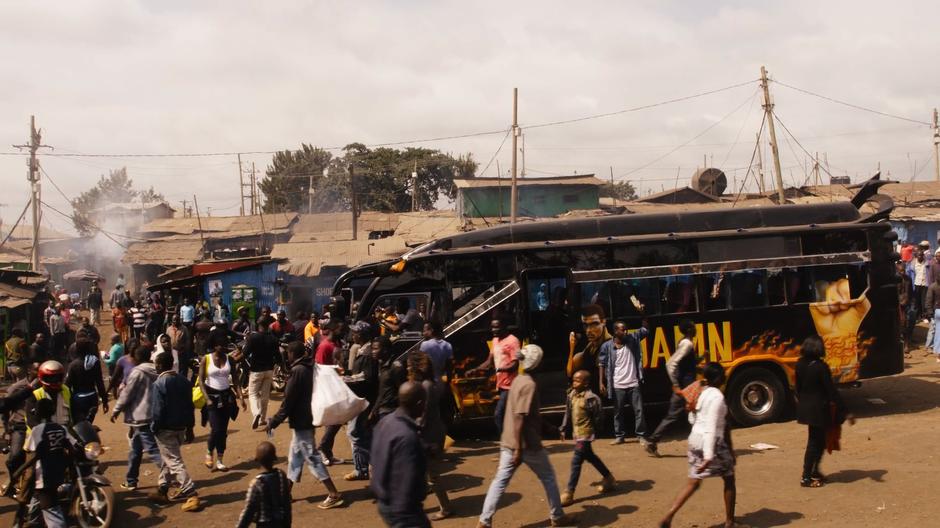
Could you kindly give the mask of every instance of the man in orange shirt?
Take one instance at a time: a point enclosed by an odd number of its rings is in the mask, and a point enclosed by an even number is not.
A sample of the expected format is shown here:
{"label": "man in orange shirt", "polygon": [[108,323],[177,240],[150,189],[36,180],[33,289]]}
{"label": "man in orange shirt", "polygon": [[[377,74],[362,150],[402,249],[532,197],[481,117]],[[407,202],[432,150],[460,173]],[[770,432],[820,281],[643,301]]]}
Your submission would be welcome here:
{"label": "man in orange shirt", "polygon": [[494,415],[498,431],[502,433],[506,404],[506,398],[512,383],[518,374],[519,364],[517,357],[521,347],[520,340],[509,332],[505,320],[501,318],[494,318],[491,323],[491,329],[493,336],[490,352],[486,360],[473,371],[480,371],[487,370],[495,365],[496,375],[496,386],[499,392],[499,398]]}

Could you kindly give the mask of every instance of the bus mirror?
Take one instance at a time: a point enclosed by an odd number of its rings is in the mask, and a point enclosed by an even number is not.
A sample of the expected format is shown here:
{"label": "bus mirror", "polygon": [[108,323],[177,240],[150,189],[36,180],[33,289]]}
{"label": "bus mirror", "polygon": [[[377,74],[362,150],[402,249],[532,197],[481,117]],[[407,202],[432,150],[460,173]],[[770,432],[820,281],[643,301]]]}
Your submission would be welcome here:
{"label": "bus mirror", "polygon": [[390,266],[389,271],[395,273],[402,273],[405,269],[406,264],[406,260],[403,259]]}

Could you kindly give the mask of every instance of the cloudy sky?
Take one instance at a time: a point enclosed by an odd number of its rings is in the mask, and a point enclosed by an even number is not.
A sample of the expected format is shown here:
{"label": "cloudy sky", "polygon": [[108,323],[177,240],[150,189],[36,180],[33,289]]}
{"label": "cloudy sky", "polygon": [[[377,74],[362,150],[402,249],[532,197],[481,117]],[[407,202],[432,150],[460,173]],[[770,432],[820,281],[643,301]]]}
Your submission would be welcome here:
{"label": "cloudy sky", "polygon": [[[828,2],[583,2],[459,2],[425,1],[294,2],[76,1],[66,2],[3,2],[0,6],[0,48],[7,59],[0,75],[0,153],[16,152],[10,145],[27,142],[29,115],[34,114],[55,154],[173,154],[263,152],[296,147],[302,142],[331,148],[355,141],[373,144],[501,130],[510,125],[512,88],[519,87],[522,127],[633,108],[746,83],[711,95],[602,118],[524,130],[527,177],[591,173],[633,181],[643,193],[682,185],[703,162],[723,169],[740,188],[750,162],[761,117],[757,80],[762,63],[779,82],[865,107],[927,123],[940,100],[940,74],[934,64],[940,45],[940,33],[930,25],[940,18],[940,3]],[[933,178],[931,131],[928,125],[863,112],[771,83],[778,114],[793,136],[777,127],[786,185],[806,182],[806,150],[826,157],[830,172],[860,178],[881,168],[898,179]],[[233,155],[184,157],[43,157],[43,168],[69,198],[92,186],[108,169],[126,166],[137,185],[155,187],[176,205],[197,193],[202,214],[238,214],[238,169]],[[0,155],[1,213],[6,224],[15,220],[28,197],[24,157]],[[471,152],[484,169],[505,136],[499,133],[419,144],[455,153]],[[44,200],[67,212],[66,197],[45,183]],[[512,154],[508,142],[495,158],[505,174]],[[271,154],[246,154],[242,161],[266,167]],[[49,211],[43,223],[62,230],[69,222]],[[496,176],[495,161],[484,175]]]}

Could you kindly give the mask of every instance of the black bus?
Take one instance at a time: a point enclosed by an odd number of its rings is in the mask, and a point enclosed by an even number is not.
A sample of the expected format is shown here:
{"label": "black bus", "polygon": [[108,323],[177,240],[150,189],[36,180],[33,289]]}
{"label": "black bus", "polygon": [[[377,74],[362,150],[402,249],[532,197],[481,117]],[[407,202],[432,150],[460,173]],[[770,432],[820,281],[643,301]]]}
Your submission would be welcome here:
{"label": "black bus", "polygon": [[[826,344],[827,360],[838,384],[855,383],[861,379],[900,373],[903,368],[893,244],[897,237],[885,220],[894,204],[876,191],[883,182],[873,179],[863,185],[852,202],[720,209],[568,219],[499,226],[446,237],[416,248],[399,259],[358,267],[338,278],[333,295],[344,297],[354,319],[368,319],[379,307],[407,305],[425,319],[440,321],[455,350],[456,373],[451,383],[458,419],[491,415],[496,396],[493,379],[463,376],[488,355],[489,320],[498,313],[522,341],[539,345],[546,352],[540,372],[544,406],[561,404],[572,365],[592,357],[616,319],[635,329],[646,319],[651,333],[643,343],[644,401],[651,404],[666,402],[672,393],[664,366],[681,337],[677,323],[686,317],[696,323],[699,354],[726,367],[729,406],[737,423],[753,425],[777,419],[789,401],[800,344],[807,335],[819,334]],[[607,329],[586,333],[580,317],[584,306],[601,306]],[[419,327],[400,334],[394,345],[404,354],[421,340]],[[595,360],[581,366],[596,370]]]}

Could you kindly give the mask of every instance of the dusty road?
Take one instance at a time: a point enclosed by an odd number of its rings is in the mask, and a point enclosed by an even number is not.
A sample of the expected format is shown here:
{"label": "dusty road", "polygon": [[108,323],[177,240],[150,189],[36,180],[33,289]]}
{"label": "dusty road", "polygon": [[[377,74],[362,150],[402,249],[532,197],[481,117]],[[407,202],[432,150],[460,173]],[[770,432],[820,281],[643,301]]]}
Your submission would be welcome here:
{"label": "dusty road", "polygon": [[[859,419],[857,425],[844,431],[843,450],[825,458],[822,466],[832,483],[822,489],[805,489],[798,486],[806,430],[793,421],[734,431],[738,457],[738,519],[749,526],[936,526],[940,508],[933,489],[940,455],[933,454],[940,422],[940,364],[917,351],[903,375],[865,382],[862,388],[843,391],[846,400]],[[123,480],[126,463],[125,426],[98,418],[108,450],[103,457],[107,475],[114,482],[119,511],[114,526],[143,528],[156,525],[214,527],[233,525],[241,509],[245,490],[256,469],[251,459],[254,447],[266,435],[250,431],[248,413],[242,413],[230,436],[226,462],[233,468],[227,473],[211,472],[201,465],[207,431],[197,427],[197,441],[185,447],[184,455],[206,506],[201,512],[183,513],[178,506],[154,507],[144,499],[157,480],[153,465],[144,464],[140,490],[127,493],[116,486]],[[581,526],[654,526],[684,481],[686,470],[684,431],[675,431],[674,436],[661,445],[662,459],[648,458],[636,443],[613,447],[605,439],[597,442],[596,451],[611,468],[619,482],[618,491],[599,497],[588,484],[599,479],[592,467],[586,465],[575,504],[567,510],[581,517]],[[498,447],[492,440],[461,440],[449,456],[450,464],[442,482],[450,489],[457,516],[437,524],[442,527],[474,526],[489,482],[497,466],[493,457]],[[294,491],[294,525],[381,526],[376,507],[363,482],[345,483],[340,476],[352,467],[344,464],[331,471],[349,506],[326,512],[314,508],[325,490],[307,474]],[[547,508],[539,483],[527,469],[521,469],[507,491],[495,520],[497,526],[547,526]],[[722,520],[721,481],[709,480],[678,516],[673,526],[714,526]],[[572,445],[549,440],[550,454],[562,487],[567,480]],[[10,525],[15,506],[7,499],[0,499],[0,525]],[[285,425],[276,432],[275,442],[283,459],[290,438]],[[337,456],[348,457],[349,447],[344,434],[337,438]],[[761,452],[748,447],[758,442],[772,443],[780,448]],[[434,503],[433,495],[425,503],[430,508]]]}

